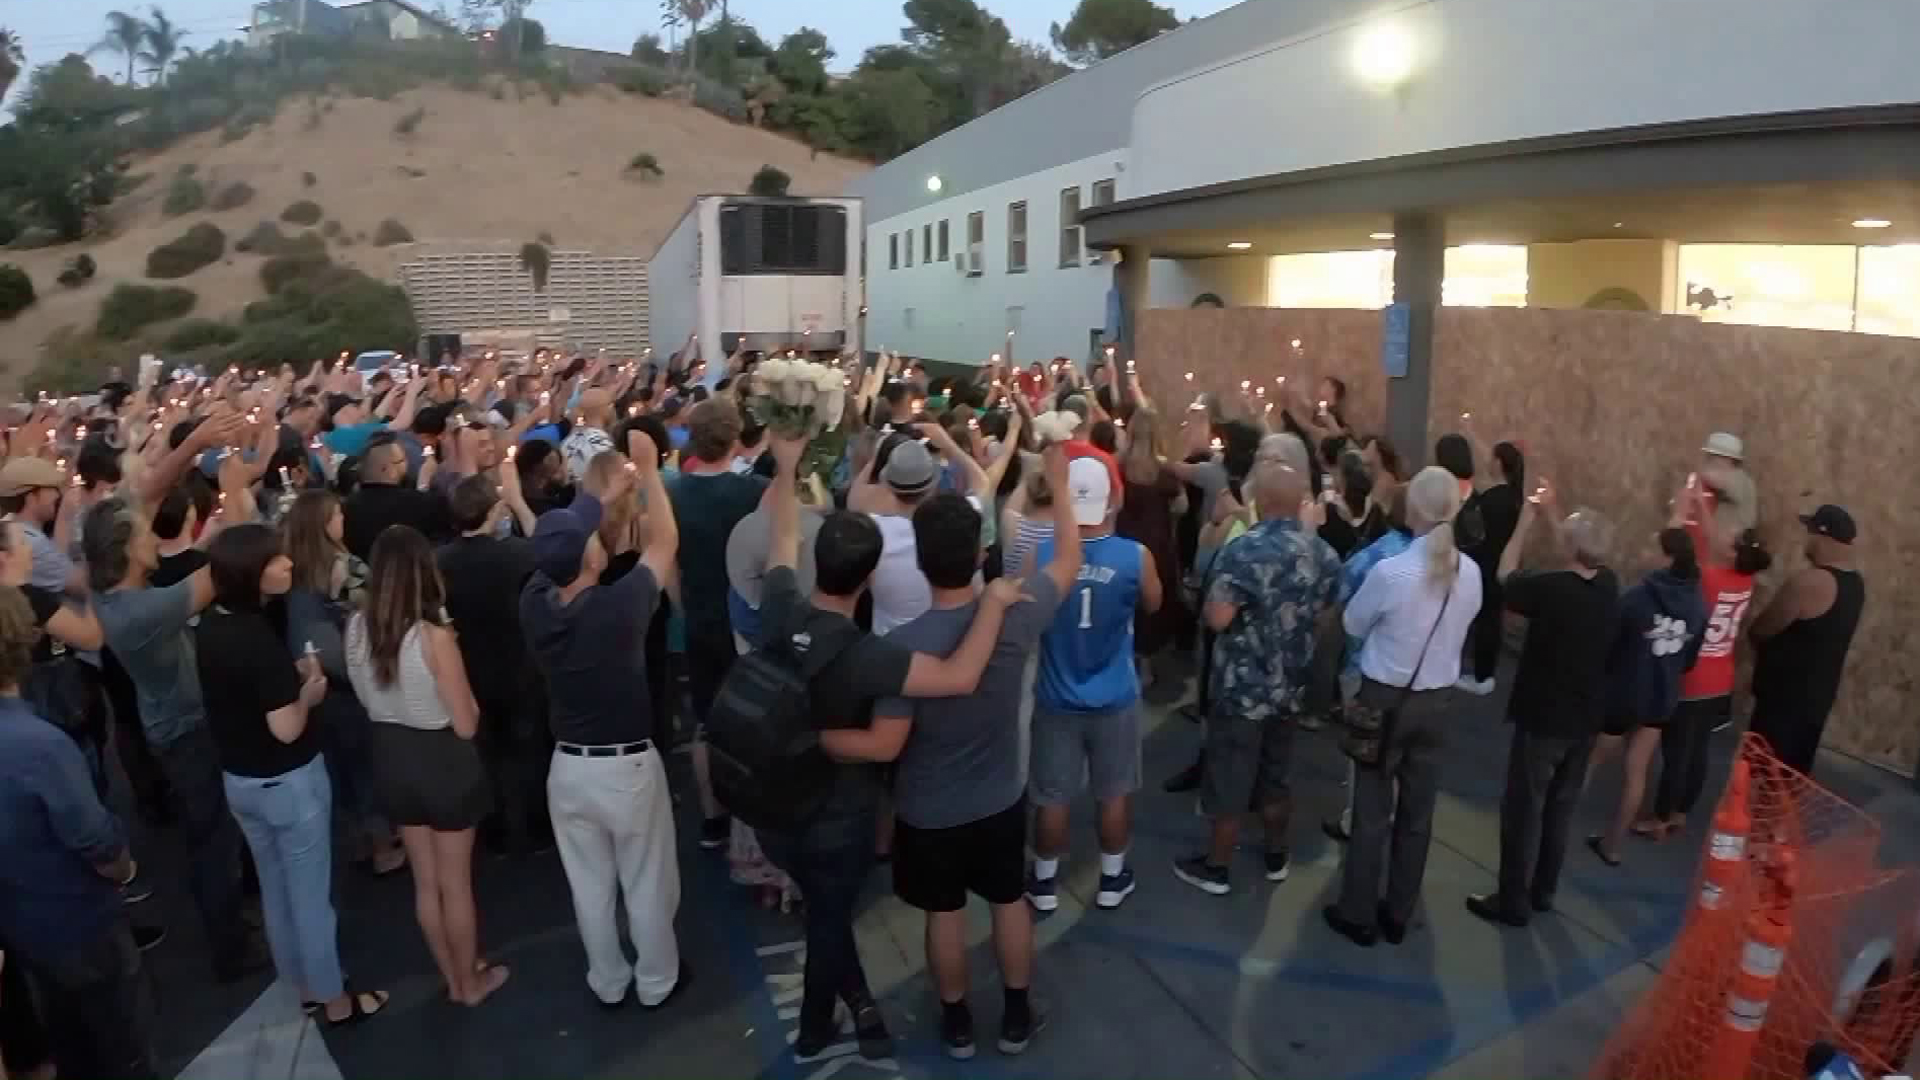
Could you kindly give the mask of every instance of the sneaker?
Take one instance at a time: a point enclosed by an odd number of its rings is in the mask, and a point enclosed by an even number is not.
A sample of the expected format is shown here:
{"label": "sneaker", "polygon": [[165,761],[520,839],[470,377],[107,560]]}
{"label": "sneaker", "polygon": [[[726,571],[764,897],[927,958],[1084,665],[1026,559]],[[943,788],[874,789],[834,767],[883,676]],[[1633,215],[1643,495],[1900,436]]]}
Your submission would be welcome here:
{"label": "sneaker", "polygon": [[139,951],[144,952],[149,951],[166,940],[167,934],[165,926],[142,926],[136,925],[131,928],[132,937]]}
{"label": "sneaker", "polygon": [[150,881],[140,868],[136,867],[134,875],[131,879],[119,887],[123,903],[131,905],[150,899],[153,893]]}
{"label": "sneaker", "polygon": [[975,1056],[976,1050],[973,1021],[968,1007],[963,1002],[957,1006],[942,1006],[941,1042],[948,1056],[956,1060],[970,1060]]}
{"label": "sneaker", "polygon": [[894,1043],[880,1010],[872,1000],[866,1000],[854,1010],[854,1027],[860,1055],[869,1060],[879,1060],[891,1057],[894,1051]]}
{"label": "sneaker", "polygon": [[1494,692],[1496,684],[1494,679],[1477,680],[1464,674],[1455,684],[1455,689],[1478,696],[1488,696]]}
{"label": "sneaker", "polygon": [[1265,877],[1270,882],[1279,883],[1287,880],[1290,870],[1290,856],[1288,851],[1283,850],[1277,852],[1269,851],[1264,853]]}
{"label": "sneaker", "polygon": [[1036,911],[1047,913],[1057,910],[1058,906],[1057,882],[1055,878],[1042,879],[1034,875],[1029,871],[1026,889],[1026,898]]}
{"label": "sneaker", "polygon": [[1012,1017],[1004,1018],[997,1048],[1004,1054],[1011,1055],[1021,1055],[1028,1047],[1033,1039],[1045,1026],[1045,1016],[1036,1008],[1027,1009],[1027,1015],[1018,1022]]}
{"label": "sneaker", "polygon": [[1211,865],[1203,854],[1174,861],[1173,871],[1179,879],[1211,895],[1224,896],[1230,892],[1230,881],[1228,868]]}
{"label": "sneaker", "polygon": [[1103,874],[1100,879],[1096,902],[1099,908],[1111,910],[1120,906],[1136,887],[1135,875],[1131,867],[1124,867],[1116,874]]}
{"label": "sneaker", "polygon": [[699,846],[707,850],[716,850],[726,846],[729,842],[731,831],[731,818],[725,814],[717,817],[707,818],[702,822]]}

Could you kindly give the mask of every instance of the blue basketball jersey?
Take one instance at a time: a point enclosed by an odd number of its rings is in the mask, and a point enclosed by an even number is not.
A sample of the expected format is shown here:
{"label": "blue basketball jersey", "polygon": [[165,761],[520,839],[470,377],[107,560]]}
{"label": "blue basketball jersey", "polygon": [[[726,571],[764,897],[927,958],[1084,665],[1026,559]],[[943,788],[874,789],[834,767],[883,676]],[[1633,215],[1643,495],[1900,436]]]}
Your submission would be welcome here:
{"label": "blue basketball jersey", "polygon": [[[1141,590],[1142,545],[1130,539],[1111,535],[1083,542],[1084,559],[1077,578],[1042,637],[1035,695],[1039,708],[1057,712],[1101,712],[1115,710],[1136,702],[1140,692],[1134,658],[1133,627]],[[1051,560],[1054,540],[1050,537],[1041,543],[1030,564],[1037,567]]]}

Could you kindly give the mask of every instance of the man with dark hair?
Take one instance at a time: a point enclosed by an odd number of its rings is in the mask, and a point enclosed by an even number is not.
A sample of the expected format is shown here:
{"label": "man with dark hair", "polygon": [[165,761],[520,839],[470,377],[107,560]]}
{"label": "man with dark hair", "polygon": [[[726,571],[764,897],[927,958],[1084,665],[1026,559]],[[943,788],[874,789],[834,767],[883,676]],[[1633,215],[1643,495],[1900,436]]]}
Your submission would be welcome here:
{"label": "man with dark hair", "polygon": [[19,695],[39,632],[27,601],[17,589],[0,589],[0,898],[0,937],[12,951],[7,960],[22,965],[46,1023],[52,1062],[62,1076],[144,1079],[159,1076],[150,1048],[153,1004],[116,885],[131,882],[136,874],[124,830],[96,793],[80,750],[60,730],[33,713]]}
{"label": "man with dark hair", "polygon": [[[733,400],[718,397],[693,407],[680,475],[668,489],[673,514],[685,529],[679,549],[680,595],[684,607],[688,674],[696,722],[704,720],[737,653],[728,612],[727,542],[734,527],[759,504],[768,483],[762,478],[734,473],[731,465],[744,422]],[[727,843],[731,821],[711,792],[706,748],[696,732],[692,754],[703,819],[700,844],[714,850]]]}
{"label": "man with dark hair", "polygon": [[878,419],[881,424],[889,424],[895,427],[905,427],[913,422],[914,416],[912,405],[912,390],[906,383],[896,380],[885,383],[879,394],[879,401],[884,403],[886,414]]}
{"label": "man with dark hair", "polygon": [[449,515],[460,536],[435,552],[444,585],[446,612],[460,631],[458,643],[480,717],[478,748],[492,780],[495,808],[482,828],[483,838],[498,849],[518,855],[536,849],[549,828],[542,769],[549,743],[539,697],[541,690],[527,651],[518,612],[519,591],[534,571],[533,551],[527,539],[500,535],[509,514],[525,511],[514,469],[500,469],[501,483],[488,473],[466,477],[453,488]]}
{"label": "man with dark hair", "polygon": [[206,553],[194,544],[200,519],[194,502],[185,485],[176,487],[161,501],[152,518],[152,528],[158,543],[159,563],[149,581],[150,587],[161,588],[180,582],[208,563]]}
{"label": "man with dark hair", "polygon": [[[673,924],[681,893],[672,811],[644,665],[644,639],[680,542],[675,517],[652,454],[641,453],[600,496],[584,489],[570,506],[541,516],[532,541],[535,571],[520,594],[519,613],[530,651],[545,677],[554,750],[547,777],[556,838],[588,961],[587,984],[601,1005],[617,1008],[634,986],[643,1007],[660,1007],[688,982],[690,973],[679,955]],[[603,503],[633,498],[636,480],[650,508],[639,563],[615,584],[599,584],[611,554],[598,537]],[[623,896],[635,959],[630,962],[617,932],[615,910]]]}
{"label": "man with dark hair", "polygon": [[374,541],[388,527],[397,524],[409,525],[435,543],[445,541],[453,536],[445,499],[405,484],[408,460],[396,434],[382,431],[368,439],[362,459],[358,487],[344,504],[344,543],[349,551],[361,559],[369,559]]}
{"label": "man with dark hair", "polygon": [[1829,713],[1838,694],[1847,655],[1865,604],[1865,584],[1852,547],[1858,532],[1853,518],[1844,508],[1829,503],[1799,518],[1807,533],[1805,552],[1809,564],[1791,577],[1756,619],[1749,634],[1757,644],[1753,684],[1754,707],[1750,730],[1764,738],[1784,763],[1805,774],[1811,774]]}
{"label": "man with dark hair", "polygon": [[[95,505],[84,518],[82,548],[104,638],[134,682],[143,732],[169,785],[191,861],[190,887],[212,953],[216,977],[224,983],[236,980],[258,965],[240,915],[239,836],[225,800],[223,776],[202,703],[191,622],[214,598],[209,571],[205,568],[166,588],[151,588],[151,578],[159,563],[158,543],[149,521],[122,498],[114,497]],[[243,518],[250,515],[251,497],[240,481],[242,466],[236,454],[222,469],[222,482],[231,512]]]}
{"label": "man with dark hair", "polygon": [[873,842],[881,781],[870,761],[879,759],[869,721],[872,704],[881,698],[953,696],[972,694],[991,655],[1007,608],[1021,599],[1017,584],[1003,580],[991,586],[961,645],[945,660],[860,632],[852,613],[880,558],[882,539],[871,517],[852,511],[828,513],[816,540],[814,590],[802,598],[794,575],[800,536],[797,474],[806,441],[775,436],[770,438],[778,469],[777,490],[771,495],[772,535],[761,613],[763,648],[782,641],[801,658],[816,648],[838,651],[811,683],[810,709],[823,748],[841,762],[824,805],[797,831],[757,830],[767,857],[794,879],[806,901],[807,953],[796,1058],[802,1062],[820,1059],[838,1036],[835,1002],[844,1001],[852,1013],[862,1055],[875,1059],[891,1054],[892,1042],[860,964],[852,926],[854,907],[874,857]]}
{"label": "man with dark hair", "polygon": [[[876,703],[869,747],[872,760],[897,760],[895,786],[894,889],[902,901],[925,912],[926,957],[942,1004],[942,1040],[949,1055],[964,1060],[974,1053],[973,1021],[967,1002],[967,893],[979,894],[992,908],[993,937],[1006,993],[999,1049],[1020,1054],[1042,1025],[1028,998],[1034,955],[1032,914],[1023,897],[1026,820],[1020,730],[1024,666],[1079,570],[1082,550],[1069,499],[1054,502],[1055,546],[1051,560],[1025,580],[1032,601],[1009,610],[976,692],[964,697],[921,700],[893,696]],[[913,514],[917,556],[933,592],[932,608],[890,634],[888,641],[927,655],[950,655],[966,635],[980,604],[972,584],[981,560],[981,514],[960,496],[940,495],[928,499]],[[1067,490],[1067,458],[1057,445],[1045,453],[1048,477],[1055,490]]]}

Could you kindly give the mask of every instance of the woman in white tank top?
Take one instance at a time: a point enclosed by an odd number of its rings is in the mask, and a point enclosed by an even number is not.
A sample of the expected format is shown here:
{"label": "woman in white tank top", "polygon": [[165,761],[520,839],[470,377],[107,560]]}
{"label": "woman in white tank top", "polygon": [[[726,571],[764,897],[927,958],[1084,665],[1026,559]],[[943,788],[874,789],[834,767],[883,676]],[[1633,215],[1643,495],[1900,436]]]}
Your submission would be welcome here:
{"label": "woman in white tank top", "polygon": [[480,960],[471,876],[474,829],[491,807],[491,795],[474,741],[479,715],[453,631],[444,615],[444,588],[427,539],[410,527],[393,526],[381,534],[372,548],[365,609],[350,620],[345,643],[350,680],[371,720],[374,780],[391,818],[400,828],[412,869],[421,928],[454,1002],[476,1006],[507,980],[508,968]]}

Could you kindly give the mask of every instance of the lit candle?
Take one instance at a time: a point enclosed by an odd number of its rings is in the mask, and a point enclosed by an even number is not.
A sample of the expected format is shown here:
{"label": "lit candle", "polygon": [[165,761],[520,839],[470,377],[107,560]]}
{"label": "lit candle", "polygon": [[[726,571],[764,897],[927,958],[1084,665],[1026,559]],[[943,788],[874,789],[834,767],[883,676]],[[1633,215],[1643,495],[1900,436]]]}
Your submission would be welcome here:
{"label": "lit candle", "polygon": [[996,365],[1002,362],[1002,354],[997,352],[991,354],[990,359],[990,363]]}
{"label": "lit candle", "polygon": [[1297,351],[1301,349],[1301,340],[1297,338],[1291,339],[1291,348]]}
{"label": "lit candle", "polygon": [[640,407],[637,403],[629,405],[629,417],[636,417],[640,415]]}
{"label": "lit candle", "polygon": [[511,462],[514,460],[517,453],[517,445],[513,445],[508,447],[506,456],[508,461]]}
{"label": "lit candle", "polygon": [[288,467],[282,465],[278,470],[280,481],[283,488],[291,487],[290,473]]}
{"label": "lit candle", "polygon": [[1243,393],[1247,391],[1251,388],[1251,380],[1243,380],[1241,384],[1241,389]]}
{"label": "lit candle", "polygon": [[1216,436],[1210,441],[1210,447],[1212,451],[1217,453],[1223,451],[1224,447],[1222,439]]}
{"label": "lit candle", "polygon": [[1257,397],[1264,398],[1265,392],[1264,386],[1255,387],[1255,394]]}
{"label": "lit candle", "polygon": [[1188,370],[1185,374],[1185,382],[1192,383],[1194,379],[1194,372]]}
{"label": "lit candle", "polygon": [[1467,422],[1471,420],[1471,412],[1463,412],[1460,417],[1463,422]]}
{"label": "lit candle", "polygon": [[1129,374],[1135,373],[1135,362],[1133,359],[1129,359],[1126,363],[1126,369]]}

